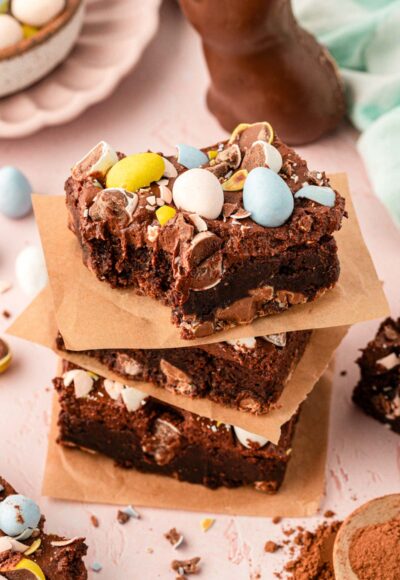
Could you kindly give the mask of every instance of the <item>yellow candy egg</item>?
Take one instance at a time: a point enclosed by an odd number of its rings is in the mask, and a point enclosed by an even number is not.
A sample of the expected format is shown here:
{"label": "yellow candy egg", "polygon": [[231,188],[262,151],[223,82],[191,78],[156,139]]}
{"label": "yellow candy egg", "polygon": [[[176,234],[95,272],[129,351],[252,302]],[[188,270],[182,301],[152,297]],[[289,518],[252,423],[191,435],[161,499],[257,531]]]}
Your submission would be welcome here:
{"label": "yellow candy egg", "polygon": [[0,374],[6,371],[10,365],[11,363],[12,357],[10,349],[6,342],[1,339],[0,340]]}
{"label": "yellow candy egg", "polygon": [[2,571],[25,570],[30,571],[33,576],[37,580],[46,580],[45,576],[42,570],[39,565],[32,561],[26,558],[22,558],[12,569],[8,570],[2,570]]}
{"label": "yellow candy egg", "polygon": [[165,205],[158,208],[155,213],[160,225],[164,225],[176,215],[176,209],[172,207]]}
{"label": "yellow candy egg", "polygon": [[207,153],[208,156],[210,160],[211,160],[215,159],[218,155],[218,150],[209,150]]}
{"label": "yellow candy egg", "polygon": [[223,191],[239,191],[243,189],[246,179],[248,175],[248,170],[243,169],[236,172],[226,181],[222,185]]}
{"label": "yellow candy egg", "polygon": [[25,24],[22,25],[23,35],[26,40],[34,36],[38,33],[39,29],[36,27],[35,27]]}
{"label": "yellow candy egg", "polygon": [[107,175],[106,184],[106,188],[122,188],[130,192],[134,192],[142,188],[148,187],[151,183],[159,180],[163,175],[165,168],[164,160],[160,155],[148,152],[146,153],[134,154],[126,157],[117,162],[110,170]]}

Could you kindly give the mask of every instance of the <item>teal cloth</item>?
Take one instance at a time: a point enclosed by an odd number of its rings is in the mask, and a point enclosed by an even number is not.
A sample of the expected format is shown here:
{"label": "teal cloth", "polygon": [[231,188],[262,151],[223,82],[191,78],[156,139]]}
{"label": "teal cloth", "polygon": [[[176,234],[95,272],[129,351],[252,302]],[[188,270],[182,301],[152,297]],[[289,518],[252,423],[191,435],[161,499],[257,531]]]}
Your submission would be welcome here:
{"label": "teal cloth", "polygon": [[293,6],[297,17],[302,26],[314,34],[329,50],[339,65],[345,83],[349,115],[353,123],[362,132],[357,145],[366,166],[371,181],[376,193],[385,204],[400,227],[400,0],[293,0]]}

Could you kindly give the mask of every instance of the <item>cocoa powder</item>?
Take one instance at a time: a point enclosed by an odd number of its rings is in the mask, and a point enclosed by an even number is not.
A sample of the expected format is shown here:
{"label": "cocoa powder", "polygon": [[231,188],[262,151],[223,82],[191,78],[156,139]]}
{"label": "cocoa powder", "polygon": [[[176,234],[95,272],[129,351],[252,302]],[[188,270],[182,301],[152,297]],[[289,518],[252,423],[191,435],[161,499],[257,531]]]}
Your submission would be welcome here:
{"label": "cocoa powder", "polygon": [[349,558],[351,566],[354,572],[360,580],[398,580],[400,576],[400,519],[396,519],[385,523],[367,526],[356,531],[351,540],[349,552]]}

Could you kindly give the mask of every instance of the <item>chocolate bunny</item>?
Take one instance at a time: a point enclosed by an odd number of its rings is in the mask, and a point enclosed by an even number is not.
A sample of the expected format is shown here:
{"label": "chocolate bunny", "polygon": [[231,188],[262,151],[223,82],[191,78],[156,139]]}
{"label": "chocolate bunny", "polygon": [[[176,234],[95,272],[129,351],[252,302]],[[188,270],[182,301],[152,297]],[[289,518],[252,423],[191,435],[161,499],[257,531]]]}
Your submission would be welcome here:
{"label": "chocolate bunny", "polygon": [[274,126],[284,141],[294,145],[307,143],[317,139],[337,126],[345,114],[343,87],[333,59],[314,37],[299,26],[293,14],[290,0],[180,0],[183,11],[202,37],[204,51],[211,78],[211,84],[207,97],[208,107],[226,130],[231,131],[239,123],[267,120]]}

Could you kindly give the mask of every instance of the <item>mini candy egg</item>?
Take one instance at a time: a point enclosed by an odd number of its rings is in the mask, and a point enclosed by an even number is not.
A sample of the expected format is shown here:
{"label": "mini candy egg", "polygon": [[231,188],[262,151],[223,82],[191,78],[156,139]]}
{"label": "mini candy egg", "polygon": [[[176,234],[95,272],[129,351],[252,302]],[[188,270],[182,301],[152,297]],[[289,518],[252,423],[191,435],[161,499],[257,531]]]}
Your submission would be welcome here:
{"label": "mini candy egg", "polygon": [[4,373],[7,370],[11,363],[12,357],[10,349],[8,345],[4,340],[0,339],[0,374]]}
{"label": "mini candy egg", "polygon": [[13,0],[11,8],[12,13],[19,21],[31,26],[42,27],[58,15],[65,7],[65,0]]}
{"label": "mini candy egg", "polygon": [[138,410],[142,405],[144,401],[148,398],[147,394],[135,388],[131,387],[127,387],[121,391],[121,396],[123,401],[126,407],[129,412],[134,412]]}
{"label": "mini candy egg", "polygon": [[248,174],[247,170],[244,169],[237,171],[228,179],[222,185],[224,191],[239,191],[243,189]]}
{"label": "mini candy egg", "polygon": [[15,45],[23,39],[23,31],[21,26],[17,20],[8,14],[0,14],[0,49]]}
{"label": "mini candy egg", "polygon": [[164,225],[176,215],[176,209],[172,207],[165,205],[158,208],[155,213],[160,225]]}
{"label": "mini candy egg", "polygon": [[28,530],[34,530],[38,526],[41,516],[40,508],[34,501],[27,497],[19,494],[7,496],[0,504],[0,528],[3,533],[9,536],[14,537],[18,536]]}
{"label": "mini candy egg", "polygon": [[174,184],[173,189],[173,198],[177,207],[186,211],[197,214],[206,219],[216,219],[220,214],[222,210],[224,202],[224,195],[222,187],[217,177],[207,170],[199,168],[195,168],[187,171],[179,175]]}
{"label": "mini candy egg", "polygon": [[295,193],[295,198],[306,198],[319,204],[329,207],[334,207],[336,198],[335,193],[330,187],[313,185],[304,185],[300,190]]}
{"label": "mini candy egg", "polygon": [[189,169],[197,168],[204,164],[208,163],[209,159],[207,155],[203,152],[197,148],[189,145],[183,144],[177,145],[178,152],[177,159],[178,163]]}
{"label": "mini candy egg", "polygon": [[292,213],[294,208],[294,201],[292,193],[286,183],[280,176],[270,169],[262,167],[259,167],[252,170],[249,174],[244,185],[243,198],[243,204],[245,209],[251,213],[251,219],[260,225],[267,227],[278,227],[285,223]]}
{"label": "mini candy egg", "polygon": [[130,155],[117,162],[108,172],[106,182],[107,188],[122,188],[134,192],[142,188],[148,187],[152,182],[156,182],[163,176],[165,169],[164,159],[156,153],[148,152]]}
{"label": "mini candy egg", "polygon": [[32,188],[29,182],[23,173],[16,168],[9,166],[5,166],[0,169],[0,212],[7,217],[14,219],[22,218],[32,211],[32,202],[31,200]]}
{"label": "mini candy egg", "polygon": [[232,144],[239,138],[242,133],[248,129],[254,128],[255,131],[257,126],[260,126],[260,129],[264,128],[263,131],[268,137],[268,142],[272,143],[274,136],[274,132],[273,128],[270,123],[265,121],[263,122],[258,122],[250,124],[248,123],[241,123],[234,129],[228,142],[228,144]]}
{"label": "mini candy egg", "polygon": [[251,448],[251,443],[257,443],[261,447],[265,446],[268,442],[268,439],[259,435],[252,433],[241,428],[233,425],[233,429],[237,438],[242,445],[247,448]]}
{"label": "mini candy egg", "polygon": [[18,255],[16,260],[15,269],[17,279],[20,286],[23,291],[27,296],[32,297],[36,296],[46,285],[48,279],[44,256],[40,247],[31,245],[23,249]]}
{"label": "mini candy egg", "polygon": [[118,156],[114,149],[106,141],[100,141],[97,145],[90,150],[83,158],[76,163],[72,169],[72,176],[78,180],[82,180],[88,177],[96,177],[104,179],[107,173],[119,160]]}

